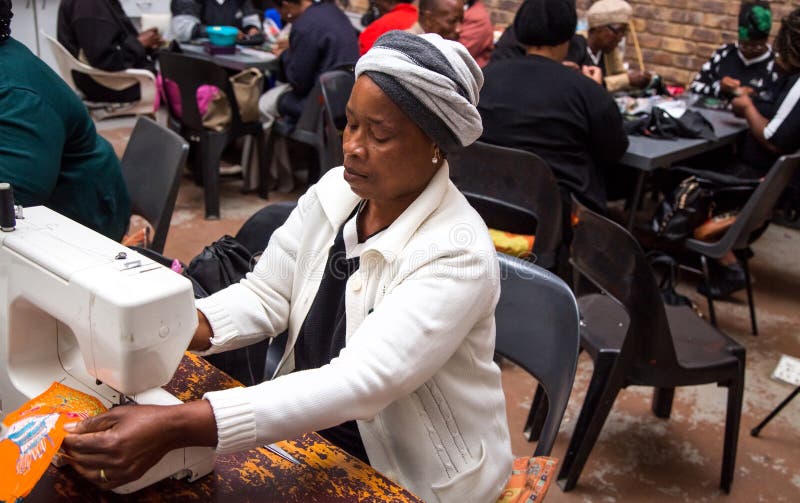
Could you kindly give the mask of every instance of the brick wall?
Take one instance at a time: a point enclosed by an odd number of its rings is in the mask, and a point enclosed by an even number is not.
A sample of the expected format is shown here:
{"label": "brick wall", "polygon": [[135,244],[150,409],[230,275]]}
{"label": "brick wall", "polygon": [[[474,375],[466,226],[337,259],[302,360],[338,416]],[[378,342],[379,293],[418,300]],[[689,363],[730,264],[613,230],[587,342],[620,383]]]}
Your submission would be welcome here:
{"label": "brick wall", "polygon": [[[699,68],[710,56],[713,51],[722,44],[736,40],[739,0],[628,0],[634,8],[635,25],[646,69],[660,73],[669,83],[688,84]],[[511,23],[521,0],[483,0],[491,12],[493,23],[500,29]],[[777,33],[780,19],[795,7],[791,1],[771,1],[774,21],[772,35]],[[637,66],[633,42],[629,40],[626,47],[626,59],[633,67]],[[351,9],[361,11],[366,9],[369,0],[351,0]],[[579,16],[592,4],[592,0],[577,0]]]}
{"label": "brick wall", "polygon": [[[687,84],[715,49],[724,43],[735,41],[738,21],[739,0],[628,0],[634,8],[635,26],[645,67],[660,74],[670,83]],[[504,27],[512,21],[520,0],[483,0],[490,10],[493,22],[499,27]],[[780,19],[795,7],[791,1],[773,1],[771,5],[774,21],[772,35],[777,33]],[[634,67],[638,66],[632,40],[628,40],[626,47],[626,60]],[[577,0],[580,17],[591,4],[592,0]]]}

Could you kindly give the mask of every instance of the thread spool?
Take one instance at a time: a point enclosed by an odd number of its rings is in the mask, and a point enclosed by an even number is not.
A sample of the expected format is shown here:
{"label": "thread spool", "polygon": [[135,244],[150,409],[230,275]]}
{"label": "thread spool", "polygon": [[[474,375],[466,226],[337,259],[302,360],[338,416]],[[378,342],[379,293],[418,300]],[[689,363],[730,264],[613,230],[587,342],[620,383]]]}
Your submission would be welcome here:
{"label": "thread spool", "polygon": [[15,208],[13,190],[12,186],[8,183],[0,183],[0,229],[4,232],[14,231],[16,222],[15,213]]}

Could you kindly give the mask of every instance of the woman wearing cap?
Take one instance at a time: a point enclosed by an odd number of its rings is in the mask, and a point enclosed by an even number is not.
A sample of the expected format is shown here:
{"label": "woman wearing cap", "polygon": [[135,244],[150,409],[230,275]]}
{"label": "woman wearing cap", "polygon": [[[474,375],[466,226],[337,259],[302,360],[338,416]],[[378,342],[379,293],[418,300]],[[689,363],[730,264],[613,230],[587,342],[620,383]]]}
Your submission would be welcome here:
{"label": "woman wearing cap", "polygon": [[772,18],[769,3],[762,1],[746,1],[741,3],[739,17],[738,42],[726,44],[716,50],[708,62],[704,64],[689,88],[695,93],[716,98],[723,97],[729,98],[742,93],[759,95],[762,91],[769,90],[778,79],[778,73],[775,67],[775,54],[767,41],[771,30]]}
{"label": "woman wearing cap", "polygon": [[430,502],[496,501],[510,474],[512,459],[499,369],[492,361],[494,345],[494,311],[500,290],[496,255],[483,222],[449,180],[447,154],[474,142],[483,131],[476,105],[482,80],[481,71],[462,45],[431,34],[419,36],[396,31],[385,34],[356,65],[357,79],[347,107],[344,166],[330,171],[302,197],[285,225],[276,231],[254,271],[238,284],[198,302],[200,325],[189,348],[208,354],[233,349],[289,331],[289,341],[276,378],[256,386],[208,393],[203,400],[172,407],[121,407],[79,424],[63,443],[78,472],[106,489],[139,477],[169,449],[191,445],[213,445],[221,453],[243,450],[315,430]]}

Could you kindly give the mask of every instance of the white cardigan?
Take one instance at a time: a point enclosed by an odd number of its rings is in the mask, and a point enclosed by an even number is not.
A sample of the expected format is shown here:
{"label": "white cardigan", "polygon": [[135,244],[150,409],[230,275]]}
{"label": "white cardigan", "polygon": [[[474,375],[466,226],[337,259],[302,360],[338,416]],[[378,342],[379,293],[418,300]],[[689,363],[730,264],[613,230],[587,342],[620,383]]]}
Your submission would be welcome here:
{"label": "white cardigan", "polygon": [[[494,503],[503,489],[511,471],[512,457],[499,369],[493,361],[495,338],[494,310],[499,296],[499,270],[495,252],[484,223],[449,180],[449,167],[443,165],[423,192],[391,226],[371,240],[360,256],[360,269],[348,279],[346,293],[346,346],[337,358],[321,368],[286,374],[256,386],[209,393],[204,396],[212,404],[218,428],[218,453],[231,452],[294,437],[355,419],[372,466],[427,501]],[[292,367],[294,342],[320,284],[328,253],[338,230],[359,201],[344,180],[342,167],[332,170],[307,191],[286,222],[273,235],[255,270],[240,282],[196,303],[210,322],[214,334],[207,355],[244,346],[289,329],[289,338],[279,374]]]}

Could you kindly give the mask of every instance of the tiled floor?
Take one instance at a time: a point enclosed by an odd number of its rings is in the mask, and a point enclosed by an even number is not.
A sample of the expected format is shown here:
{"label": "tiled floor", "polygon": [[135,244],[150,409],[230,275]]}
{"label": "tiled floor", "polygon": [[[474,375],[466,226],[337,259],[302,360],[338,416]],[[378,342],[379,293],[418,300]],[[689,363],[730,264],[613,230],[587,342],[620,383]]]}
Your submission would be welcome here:
{"label": "tiled floor", "polygon": [[[725,412],[726,390],[712,385],[677,390],[670,420],[657,419],[650,411],[651,389],[633,386],[620,394],[574,492],[564,493],[554,484],[546,501],[592,502],[755,501],[800,501],[800,398],[790,405],[755,439],[749,435],[750,429],[793,389],[790,385],[771,380],[770,375],[782,352],[800,357],[800,263],[797,259],[800,248],[800,232],[772,225],[755,246],[756,256],[752,263],[760,330],[759,337],[750,336],[747,306],[743,293],[736,295],[734,301],[717,303],[721,328],[747,348],[746,390],[735,476],[732,493],[727,496],[718,490]],[[201,251],[202,247],[226,233],[233,234],[254,211],[272,202],[296,198],[298,194],[272,195],[269,201],[240,193],[241,182],[233,178],[224,180],[221,201],[221,220],[205,221],[202,215],[202,191],[187,178],[183,178],[165,254],[186,261]],[[514,452],[519,455],[532,453],[533,445],[524,440],[521,431],[536,383],[517,368],[509,366],[503,373]],[[563,456],[591,374],[591,360],[583,354],[580,361],[573,393],[553,453],[556,458]],[[104,134],[120,147],[127,141],[128,123],[102,127]],[[695,292],[690,277],[678,290],[694,299],[705,312],[705,303]],[[537,323],[533,314],[530,323]]]}

